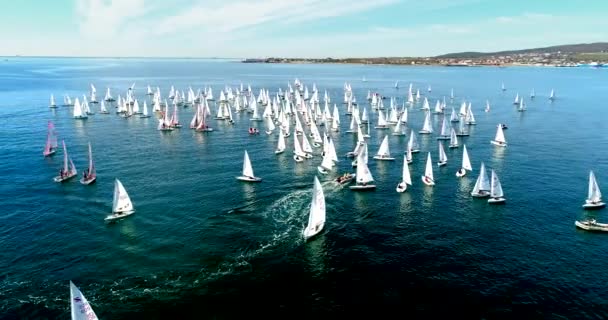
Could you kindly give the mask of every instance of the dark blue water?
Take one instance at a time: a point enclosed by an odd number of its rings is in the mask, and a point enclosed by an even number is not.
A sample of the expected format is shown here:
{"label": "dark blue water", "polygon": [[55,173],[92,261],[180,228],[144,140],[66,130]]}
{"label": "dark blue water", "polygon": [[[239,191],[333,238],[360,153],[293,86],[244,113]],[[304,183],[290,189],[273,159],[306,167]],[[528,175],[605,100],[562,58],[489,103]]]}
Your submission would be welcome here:
{"label": "dark blue water", "polygon": [[[244,315],[268,317],[339,316],[359,312],[394,313],[413,318],[445,317],[478,318],[603,318],[608,310],[608,293],[603,274],[608,268],[608,237],[575,230],[574,220],[589,215],[580,208],[587,191],[588,170],[594,170],[601,188],[608,184],[608,169],[605,101],[608,97],[606,70],[575,68],[470,68],[244,64],[228,61],[184,60],[23,59],[8,60],[0,64],[0,199],[4,212],[0,217],[0,319],[69,318],[69,279],[79,286],[101,319],[236,318]],[[299,237],[307,219],[313,179],[321,157],[297,165],[291,158],[292,139],[285,154],[275,155],[277,135],[248,136],[249,113],[235,114],[236,126],[210,121],[215,131],[205,135],[186,128],[168,133],[156,131],[157,120],[95,114],[85,121],[73,120],[70,107],[47,108],[51,92],[60,104],[63,95],[82,96],[94,82],[101,99],[107,85],[122,96],[134,81],[141,100],[146,85],[159,86],[166,97],[171,84],[180,89],[212,86],[216,95],[225,86],[251,85],[256,95],[261,87],[275,92],[297,77],[311,88],[314,81],[321,93],[327,89],[335,103],[342,101],[344,82],[350,82],[362,106],[368,90],[403,99],[407,90],[392,87],[397,79],[405,89],[410,82],[430,97],[431,106],[454,88],[456,109],[463,99],[471,101],[477,122],[465,142],[475,171],[461,180],[453,175],[460,166],[462,149],[448,150],[449,165],[435,170],[436,187],[424,187],[420,182],[428,150],[437,159],[436,136],[418,138],[422,149],[410,167],[414,184],[405,194],[396,194],[407,137],[390,136],[390,148],[397,162],[376,162],[372,158],[386,132],[372,129],[369,166],[379,188],[366,194],[338,188],[329,181],[333,176],[322,177],[327,203],[326,231],[307,244]],[[61,151],[53,158],[42,158],[48,119],[54,121],[61,142],[63,138],[79,172],[87,166],[87,142],[91,142],[99,179],[93,186],[81,186],[76,179],[60,185],[51,181],[61,166]],[[499,174],[508,204],[495,207],[469,196],[481,162]],[[111,210],[114,177],[121,179],[136,207],[135,215],[111,225],[102,220]],[[254,185],[237,182],[245,148],[249,152],[255,172],[264,182]],[[346,132],[350,119],[342,115],[342,133],[332,133],[339,157],[354,148],[354,137]],[[506,150],[491,146],[497,122],[508,123]],[[410,110],[409,126],[418,132],[424,117],[418,105]],[[512,103],[516,92],[526,97],[528,112],[518,113]],[[192,108],[180,109],[182,123],[190,123]],[[339,169],[352,171],[349,159],[340,157]],[[546,98],[553,87],[558,98],[552,103]],[[604,210],[592,214],[602,220],[608,220]],[[532,102],[527,98],[533,87],[538,97]],[[493,107],[490,113],[482,112],[488,99]],[[435,131],[440,128],[439,117],[433,116]],[[499,90],[503,81],[508,91]],[[426,93],[428,83],[434,91]]]}

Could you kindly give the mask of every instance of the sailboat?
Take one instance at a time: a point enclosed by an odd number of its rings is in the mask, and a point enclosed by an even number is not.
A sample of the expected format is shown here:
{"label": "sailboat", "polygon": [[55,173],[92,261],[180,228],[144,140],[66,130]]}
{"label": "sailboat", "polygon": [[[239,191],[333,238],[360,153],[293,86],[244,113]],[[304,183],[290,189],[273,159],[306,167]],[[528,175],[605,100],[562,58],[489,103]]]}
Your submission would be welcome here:
{"label": "sailboat", "polygon": [[75,98],[73,112],[73,117],[76,119],[87,119],[88,117],[87,113],[83,110],[82,106],[80,103],[78,98]]}
{"label": "sailboat", "polygon": [[56,153],[56,150],[58,146],[57,143],[57,137],[55,131],[54,124],[49,119],[47,126],[47,138],[43,154],[44,157],[50,156]]}
{"label": "sailboat", "polygon": [[103,100],[101,101],[100,110],[100,114],[107,114],[111,113],[107,110],[105,103],[105,100]]}
{"label": "sailboat", "polygon": [[141,118],[146,118],[150,117],[149,112],[148,114],[148,109],[146,101],[143,102],[143,107],[142,114],[138,116]]}
{"label": "sailboat", "polygon": [[356,183],[357,184],[349,187],[352,190],[367,190],[376,188],[376,185],[373,184],[374,180],[372,175],[367,165],[366,156],[367,158],[367,146],[365,143],[363,146],[364,150],[361,151],[357,156]]}
{"label": "sailboat", "polygon": [[423,127],[419,132],[421,134],[431,134],[433,131],[430,115],[432,114],[428,111],[426,111],[426,114],[424,122]]}
{"label": "sailboat", "polygon": [[381,144],[379,149],[377,153],[373,158],[377,160],[395,160],[395,158],[391,157],[390,154],[389,148],[388,135],[386,135]]}
{"label": "sailboat", "polygon": [[255,177],[252,167],[250,159],[246,150],[245,149],[244,158],[243,164],[242,175],[235,178],[238,180],[248,182],[259,182],[263,180],[259,177]]}
{"label": "sailboat", "polygon": [[606,205],[602,200],[602,195],[595,177],[593,171],[590,171],[589,176],[588,195],[583,206],[584,209],[597,209],[605,207]]}
{"label": "sailboat", "polygon": [[92,151],[90,141],[88,145],[89,166],[84,172],[84,177],[80,179],[80,183],[86,185],[88,185],[96,181],[96,172],[92,156]]}
{"label": "sailboat", "polygon": [[428,153],[427,160],[426,164],[425,173],[421,178],[423,183],[428,186],[435,186],[432,165],[431,153],[429,151]]}
{"label": "sailboat", "polygon": [[480,172],[475,184],[472,193],[471,191],[471,196],[480,198],[489,196],[490,194],[490,183],[488,179],[484,163],[482,161],[480,168]]}
{"label": "sailboat", "polygon": [[285,136],[283,132],[283,131],[282,127],[280,130],[279,139],[277,145],[277,149],[275,150],[275,154],[278,154],[283,153],[286,147],[285,142]]}
{"label": "sailboat", "polygon": [[57,107],[54,96],[55,95],[51,94],[50,99],[49,108],[57,108]]}
{"label": "sailboat", "polygon": [[98,320],[98,319],[89,302],[78,288],[70,280],[70,301],[71,319],[74,320]]}
{"label": "sailboat", "polygon": [[495,136],[494,140],[491,141],[491,143],[497,146],[506,147],[507,145],[506,140],[504,134],[502,125],[498,125],[497,128],[496,136]]}
{"label": "sailboat", "polygon": [[533,88],[530,95],[530,99],[533,100],[535,97],[535,92],[534,88]]}
{"label": "sailboat", "polygon": [[122,184],[118,179],[115,179],[112,212],[112,214],[107,216],[105,219],[107,221],[123,218],[130,215],[134,213],[134,208],[130,198],[126,190]]}
{"label": "sailboat", "polygon": [[75,167],[71,158],[69,158],[65,144],[66,143],[62,140],[63,149],[64,155],[64,162],[63,167],[60,171],[60,175],[55,177],[54,176],[54,181],[57,182],[63,182],[68,180],[77,175],[77,171]]}
{"label": "sailboat", "polygon": [[412,151],[410,152],[412,153],[416,153],[420,152],[419,147],[419,145],[417,141],[416,134],[412,128],[409,140],[407,146],[408,150]]}
{"label": "sailboat", "polygon": [[444,149],[442,141],[439,141],[439,157],[438,166],[442,166],[446,165],[448,160],[447,155]]}
{"label": "sailboat", "polygon": [[463,152],[462,165],[461,169],[458,170],[456,174],[457,177],[462,177],[466,175],[467,170],[472,172],[472,167],[470,161],[470,160],[467,149],[466,150],[466,145],[463,145]]}
{"label": "sailboat", "polygon": [[317,177],[315,175],[314,181],[313,192],[309,215],[308,224],[303,231],[303,236],[306,241],[319,233],[323,230],[326,217],[326,210],[324,193],[321,185]]}
{"label": "sailboat", "polygon": [[407,185],[412,185],[411,177],[409,169],[407,155],[404,155],[404,160],[402,172],[402,180],[398,185],[396,188],[396,192],[402,193],[407,190]]}
{"label": "sailboat", "polygon": [[503,191],[498,177],[494,170],[491,170],[491,180],[490,195],[490,199],[487,200],[488,203],[493,204],[500,204],[505,202],[506,201],[504,197]]}
{"label": "sailboat", "polygon": [[453,127],[451,130],[450,139],[449,148],[458,148],[459,146],[457,135]]}
{"label": "sailboat", "polygon": [[553,88],[550,93],[549,100],[553,101],[555,100],[555,96]]}

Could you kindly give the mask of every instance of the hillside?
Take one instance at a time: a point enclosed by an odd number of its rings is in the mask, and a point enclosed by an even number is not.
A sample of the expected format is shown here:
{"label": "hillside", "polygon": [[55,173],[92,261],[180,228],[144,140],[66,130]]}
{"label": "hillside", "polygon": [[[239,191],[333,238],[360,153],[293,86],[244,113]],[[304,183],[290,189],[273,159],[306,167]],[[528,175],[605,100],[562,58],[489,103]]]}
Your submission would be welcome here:
{"label": "hillside", "polygon": [[479,58],[497,56],[537,53],[554,53],[558,52],[565,53],[593,53],[608,52],[608,42],[598,42],[600,43],[578,44],[563,45],[529,49],[492,52],[470,52],[450,53],[434,57],[437,58],[454,58],[458,59],[467,58]]}

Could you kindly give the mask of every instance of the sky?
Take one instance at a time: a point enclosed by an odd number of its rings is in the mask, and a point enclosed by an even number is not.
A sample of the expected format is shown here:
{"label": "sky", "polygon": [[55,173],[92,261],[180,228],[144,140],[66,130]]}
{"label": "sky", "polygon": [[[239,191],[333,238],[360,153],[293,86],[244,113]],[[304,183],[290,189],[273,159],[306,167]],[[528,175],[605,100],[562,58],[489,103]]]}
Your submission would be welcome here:
{"label": "sky", "polygon": [[529,48],[565,44],[608,41],[608,0],[314,0],[54,0],[50,1],[30,0],[8,1],[0,1],[0,55],[106,57],[212,57],[235,58],[292,57],[314,58],[327,57],[427,56],[464,51],[493,51]]}

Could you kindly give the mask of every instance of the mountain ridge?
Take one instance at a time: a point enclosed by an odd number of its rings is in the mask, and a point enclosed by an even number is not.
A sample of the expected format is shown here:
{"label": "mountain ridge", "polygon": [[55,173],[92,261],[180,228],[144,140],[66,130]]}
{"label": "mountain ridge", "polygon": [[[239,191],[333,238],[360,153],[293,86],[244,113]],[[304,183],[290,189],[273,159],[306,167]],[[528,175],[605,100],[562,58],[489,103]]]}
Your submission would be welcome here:
{"label": "mountain ridge", "polygon": [[555,53],[559,52],[564,53],[589,53],[608,52],[608,42],[595,42],[593,43],[569,44],[534,48],[514,50],[509,50],[493,52],[478,52],[472,51],[451,53],[439,55],[433,58],[481,58],[495,56],[521,54],[537,53],[541,54],[546,53]]}

